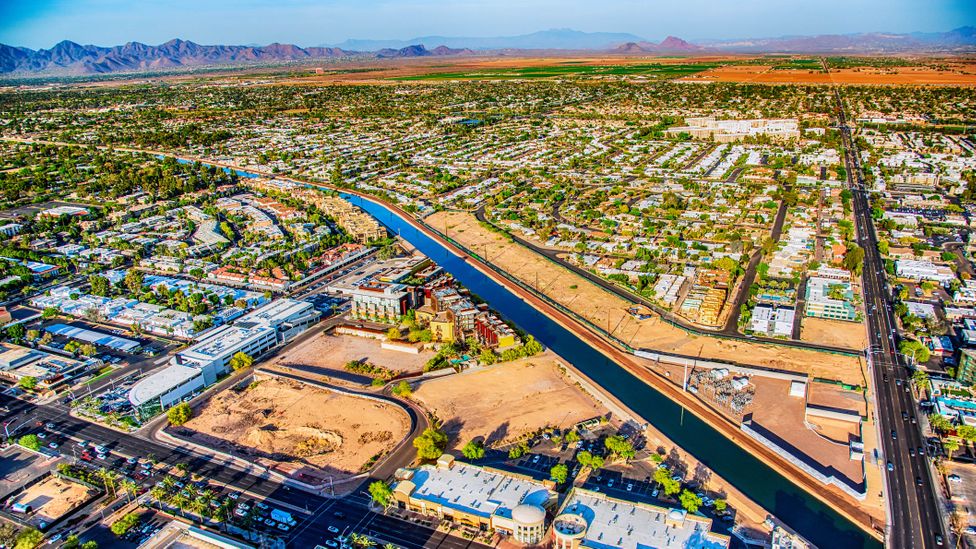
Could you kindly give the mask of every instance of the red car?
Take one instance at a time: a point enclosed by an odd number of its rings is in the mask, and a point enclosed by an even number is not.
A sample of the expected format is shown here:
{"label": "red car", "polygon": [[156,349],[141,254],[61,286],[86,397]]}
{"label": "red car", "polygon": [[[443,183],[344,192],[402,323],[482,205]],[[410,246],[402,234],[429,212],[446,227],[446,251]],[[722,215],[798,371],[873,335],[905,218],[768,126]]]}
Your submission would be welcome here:
{"label": "red car", "polygon": [[86,452],[81,453],[79,457],[81,459],[85,461],[89,461],[89,462],[93,460],[93,458],[90,453]]}

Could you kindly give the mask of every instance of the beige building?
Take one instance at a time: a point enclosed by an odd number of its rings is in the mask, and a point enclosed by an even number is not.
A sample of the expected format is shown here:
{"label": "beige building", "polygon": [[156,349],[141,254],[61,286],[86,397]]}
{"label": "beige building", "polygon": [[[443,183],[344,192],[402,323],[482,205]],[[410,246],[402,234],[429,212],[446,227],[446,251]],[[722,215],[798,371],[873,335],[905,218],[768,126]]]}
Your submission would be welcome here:
{"label": "beige building", "polygon": [[415,469],[401,470],[393,487],[394,500],[399,508],[469,526],[484,531],[495,531],[520,544],[533,545],[543,542],[546,530],[546,509],[554,504],[557,496],[551,482],[540,482],[527,476],[456,461],[452,455],[444,454],[437,461],[436,465],[424,465]]}
{"label": "beige building", "polygon": [[715,142],[722,143],[738,141],[748,137],[766,136],[778,140],[796,139],[800,137],[798,119],[756,119],[734,120],[717,120],[713,117],[694,117],[686,119],[686,126],[674,127],[664,130],[667,135],[678,135],[685,132],[695,138],[707,139],[712,138]]}

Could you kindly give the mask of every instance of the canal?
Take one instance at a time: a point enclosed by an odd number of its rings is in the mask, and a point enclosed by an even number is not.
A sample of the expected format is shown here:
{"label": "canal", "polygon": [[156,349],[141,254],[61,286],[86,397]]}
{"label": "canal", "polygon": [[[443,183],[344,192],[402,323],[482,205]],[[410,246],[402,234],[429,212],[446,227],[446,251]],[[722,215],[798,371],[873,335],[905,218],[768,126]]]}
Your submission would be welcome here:
{"label": "canal", "polygon": [[881,547],[880,543],[821,501],[807,493],[692,414],[682,412],[681,407],[584,342],[576,336],[422,232],[381,204],[353,195],[343,194],[344,198],[365,210],[439,264],[461,283],[490,304],[492,308],[543,343],[660,430],[667,437],[816,545],[825,548],[844,548]]}
{"label": "canal", "polygon": [[[341,194],[348,200],[366,211],[440,265],[466,287],[490,304],[492,308],[543,343],[650,423],[676,444],[816,545],[825,549],[880,548],[882,544],[821,501],[793,484],[773,469],[741,448],[691,413],[684,413],[681,407],[593,348],[551,319],[487,276],[381,204],[355,195]],[[252,178],[260,175],[234,169],[239,176]]]}

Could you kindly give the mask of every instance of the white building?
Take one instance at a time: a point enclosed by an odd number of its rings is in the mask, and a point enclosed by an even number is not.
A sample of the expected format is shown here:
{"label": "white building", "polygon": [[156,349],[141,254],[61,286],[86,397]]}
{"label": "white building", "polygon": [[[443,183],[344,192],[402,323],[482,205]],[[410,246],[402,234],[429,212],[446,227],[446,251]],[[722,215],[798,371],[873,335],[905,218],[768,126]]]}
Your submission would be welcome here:
{"label": "white building", "polygon": [[711,532],[712,519],[683,510],[621,500],[602,493],[575,487],[567,498],[565,505],[553,521],[553,547],[558,549],[601,548],[642,548],[675,549],[693,547],[722,548],[729,547],[730,536]]}
{"label": "white building", "polygon": [[795,316],[795,310],[791,308],[787,308],[783,307],[777,308],[767,305],[757,305],[754,309],[752,315],[751,328],[753,332],[774,336],[785,337],[791,337],[793,332],[793,328]]}
{"label": "white building", "polygon": [[264,306],[240,318],[232,325],[225,325],[210,331],[194,345],[178,353],[171,361],[171,365],[137,382],[130,391],[129,399],[141,417],[149,417],[177,403],[183,398],[215,383],[220,376],[228,372],[231,358],[240,351],[252,357],[258,357],[279,344],[287,342],[318,321],[320,314],[311,303],[289,299],[281,299]]}
{"label": "white building", "polygon": [[895,263],[896,273],[898,277],[919,281],[926,280],[935,281],[944,284],[948,283],[956,278],[955,274],[949,267],[942,265],[937,265],[927,261],[907,260],[897,260]]}

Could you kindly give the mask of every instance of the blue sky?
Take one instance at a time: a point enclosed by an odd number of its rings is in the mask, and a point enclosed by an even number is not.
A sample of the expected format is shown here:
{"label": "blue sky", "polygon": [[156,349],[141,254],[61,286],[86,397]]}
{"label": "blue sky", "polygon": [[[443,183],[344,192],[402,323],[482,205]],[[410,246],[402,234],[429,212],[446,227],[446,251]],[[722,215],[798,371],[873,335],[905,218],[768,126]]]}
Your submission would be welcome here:
{"label": "blue sky", "polygon": [[629,32],[652,40],[674,35],[688,39],[759,37],[873,31],[903,32],[947,30],[965,25],[976,25],[976,0],[679,0],[359,0],[0,0],[0,43],[36,48],[49,47],[63,39],[100,45],[114,45],[132,41],[157,44],[176,37],[206,44],[265,44],[277,41],[305,46],[340,42],[347,38],[409,38],[422,35],[485,36],[520,34],[544,29],[565,27],[588,31]]}

